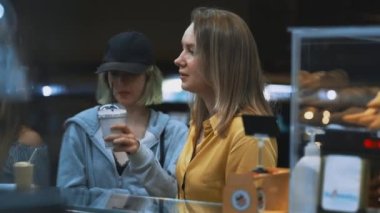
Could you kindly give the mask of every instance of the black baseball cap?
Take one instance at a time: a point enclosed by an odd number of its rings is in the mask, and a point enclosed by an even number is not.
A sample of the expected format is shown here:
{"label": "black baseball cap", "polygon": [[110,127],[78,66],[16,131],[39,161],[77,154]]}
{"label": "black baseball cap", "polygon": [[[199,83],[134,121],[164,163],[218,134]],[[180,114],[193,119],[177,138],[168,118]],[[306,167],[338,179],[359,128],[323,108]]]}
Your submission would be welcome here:
{"label": "black baseball cap", "polygon": [[140,74],[146,71],[148,67],[154,64],[153,47],[151,42],[143,33],[131,31],[132,32],[123,32],[116,35],[110,38],[105,54],[103,58],[103,63],[97,68],[96,73],[101,73],[109,71],[119,71],[126,72],[134,74]]}

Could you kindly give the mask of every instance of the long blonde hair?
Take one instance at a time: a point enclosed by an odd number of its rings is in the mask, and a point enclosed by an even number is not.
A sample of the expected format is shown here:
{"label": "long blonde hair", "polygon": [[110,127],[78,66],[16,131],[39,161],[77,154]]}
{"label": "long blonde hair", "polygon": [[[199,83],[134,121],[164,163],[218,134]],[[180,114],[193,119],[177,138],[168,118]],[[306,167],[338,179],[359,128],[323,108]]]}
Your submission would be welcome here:
{"label": "long blonde hair", "polygon": [[[194,33],[196,42],[196,46],[201,62],[201,69],[215,92],[215,104],[213,110],[220,119],[217,125],[216,130],[223,135],[235,115],[240,112],[245,112],[258,115],[268,115],[272,114],[270,107],[263,94],[264,82],[258,53],[255,40],[247,24],[237,15],[229,11],[217,9],[200,7],[193,10],[191,16],[191,20],[194,25]],[[196,95],[192,107],[192,119],[199,133],[203,121],[209,117],[209,113],[203,100]]]}

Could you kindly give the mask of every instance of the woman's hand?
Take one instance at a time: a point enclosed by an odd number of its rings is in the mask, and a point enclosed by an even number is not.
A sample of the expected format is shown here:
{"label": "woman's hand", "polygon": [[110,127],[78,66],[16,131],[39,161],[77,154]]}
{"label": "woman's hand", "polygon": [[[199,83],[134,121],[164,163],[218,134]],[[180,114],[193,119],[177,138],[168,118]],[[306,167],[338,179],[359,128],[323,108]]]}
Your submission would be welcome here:
{"label": "woman's hand", "polygon": [[116,125],[111,128],[111,132],[120,132],[118,133],[113,133],[105,138],[106,143],[107,142],[112,142],[113,144],[113,151],[118,152],[125,152],[129,154],[133,154],[137,152],[140,146],[140,143],[138,139],[126,125]]}

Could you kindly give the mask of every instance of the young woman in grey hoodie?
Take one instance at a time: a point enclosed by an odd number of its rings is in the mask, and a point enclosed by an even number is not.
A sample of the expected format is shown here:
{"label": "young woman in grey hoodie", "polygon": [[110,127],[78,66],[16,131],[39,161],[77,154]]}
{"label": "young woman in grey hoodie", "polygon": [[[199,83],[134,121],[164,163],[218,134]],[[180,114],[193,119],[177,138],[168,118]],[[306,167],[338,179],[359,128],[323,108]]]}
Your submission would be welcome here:
{"label": "young woman in grey hoodie", "polygon": [[[144,34],[137,32],[124,32],[114,36],[109,40],[107,49],[102,63],[95,72],[99,74],[99,83],[106,88],[98,97],[98,102],[103,104],[115,101],[117,106],[121,106],[127,110],[126,125],[117,125],[112,128],[118,130],[120,134],[103,135],[98,118],[99,105],[83,111],[66,121],[65,125],[66,129],[62,143],[58,170],[57,187],[72,188],[76,187],[91,189],[95,188],[110,189],[136,195],[148,196],[173,197],[177,196],[177,184],[175,176],[176,162],[186,139],[188,129],[186,124],[171,118],[166,114],[150,109],[148,105],[159,104],[162,98],[161,89],[162,77],[159,69],[154,64],[153,49],[150,41]],[[113,143],[113,149],[105,148],[105,141]]]}

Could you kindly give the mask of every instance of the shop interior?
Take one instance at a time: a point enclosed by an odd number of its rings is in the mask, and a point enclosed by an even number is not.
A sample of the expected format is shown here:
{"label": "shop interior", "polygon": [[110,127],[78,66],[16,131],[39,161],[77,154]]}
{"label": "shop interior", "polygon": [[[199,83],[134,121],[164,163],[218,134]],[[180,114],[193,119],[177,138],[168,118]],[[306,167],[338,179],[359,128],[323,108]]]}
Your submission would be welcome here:
{"label": "shop interior", "polygon": [[[280,128],[280,133],[277,138],[279,150],[278,167],[290,167],[290,152],[291,52],[291,35],[289,29],[293,27],[358,26],[380,25],[380,2],[375,0],[319,0],[289,0],[283,1],[269,0],[241,0],[237,1],[219,0],[168,1],[76,0],[10,0],[14,13],[12,28],[14,35],[13,43],[21,64],[25,66],[32,89],[28,100],[30,113],[29,117],[36,125],[48,145],[52,168],[51,175],[51,184],[54,185],[56,178],[56,169],[61,140],[64,129],[64,121],[71,116],[85,109],[95,105],[96,76],[95,71],[101,62],[106,42],[111,35],[119,32],[132,30],[141,31],[150,37],[154,44],[157,64],[161,69],[165,79],[163,87],[164,95],[164,103],[154,107],[187,122],[189,118],[188,105],[191,95],[181,90],[177,74],[178,69],[173,62],[181,50],[180,40],[185,29],[189,23],[191,9],[198,6],[215,6],[233,11],[240,15],[249,25],[256,40],[263,69],[268,81],[267,91]],[[323,70],[326,68],[306,62],[309,70]],[[320,60],[330,60],[323,56],[321,51]]]}

